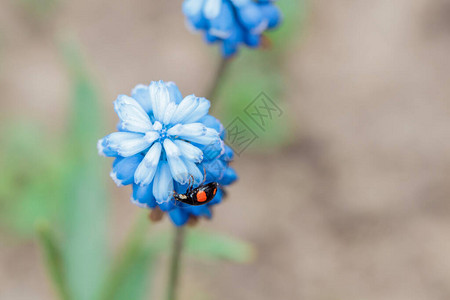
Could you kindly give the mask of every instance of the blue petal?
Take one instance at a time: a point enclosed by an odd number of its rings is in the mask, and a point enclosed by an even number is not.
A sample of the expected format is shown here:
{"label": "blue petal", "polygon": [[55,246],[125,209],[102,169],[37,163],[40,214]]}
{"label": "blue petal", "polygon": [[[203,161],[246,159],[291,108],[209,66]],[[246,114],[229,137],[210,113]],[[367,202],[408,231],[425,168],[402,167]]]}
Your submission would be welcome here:
{"label": "blue petal", "polygon": [[261,30],[260,26],[262,26],[265,20],[259,6],[255,2],[251,2],[241,7],[236,10],[241,24],[248,30],[254,30],[258,29],[257,33],[261,33],[263,31],[267,28],[268,22],[266,21],[265,27]]}
{"label": "blue petal", "polygon": [[174,180],[184,185],[188,180],[188,171],[186,166],[181,158],[181,152],[179,148],[169,139],[165,139],[163,144],[172,176]]}
{"label": "blue petal", "polygon": [[238,178],[237,174],[232,167],[228,167],[225,171],[222,178],[219,180],[219,184],[224,185],[229,185],[236,181]]}
{"label": "blue petal", "polygon": [[192,123],[190,124],[178,124],[174,126],[167,131],[167,134],[171,136],[180,138],[185,140],[204,145],[213,144],[219,139],[219,135],[215,129],[208,128],[201,123]]}
{"label": "blue petal", "polygon": [[229,57],[233,55],[237,52],[239,44],[243,41],[243,36],[244,34],[242,30],[238,25],[234,24],[230,37],[223,41],[222,52],[222,53],[225,57]]}
{"label": "blue petal", "polygon": [[199,98],[194,95],[189,95],[183,99],[177,107],[177,108],[171,120],[171,123],[174,124],[181,123],[184,119],[188,118],[191,113],[195,111],[198,105],[199,100],[197,99]]}
{"label": "blue petal", "polygon": [[204,124],[207,127],[215,129],[221,136],[225,130],[223,126],[219,120],[214,117],[210,115],[207,115],[198,121]]}
{"label": "blue petal", "polygon": [[222,5],[222,9],[220,10],[220,14],[214,18],[210,18],[209,27],[208,33],[213,36],[215,36],[221,39],[226,39],[230,37],[232,33],[233,28],[235,25],[236,19],[233,13],[233,9],[230,3],[224,2]]}
{"label": "blue petal", "polygon": [[182,140],[174,140],[175,145],[176,144],[180,151],[183,156],[187,159],[197,163],[197,162],[201,162],[203,158],[203,152],[197,147],[189,143]]}
{"label": "blue petal", "polygon": [[177,104],[179,104],[183,98],[181,93],[177,86],[174,82],[167,82],[166,85],[169,91],[170,99]]}
{"label": "blue petal", "polygon": [[227,167],[225,163],[219,159],[218,159],[210,161],[206,161],[201,164],[200,163],[200,168],[204,168],[206,172],[206,182],[217,182],[223,178],[225,171]]}
{"label": "blue petal", "polygon": [[182,210],[191,215],[197,216],[198,217],[203,216],[209,218],[211,218],[212,215],[208,205],[201,205],[199,206],[190,206],[183,208],[182,209]]}
{"label": "blue petal", "polygon": [[261,6],[260,4],[260,9],[265,19],[268,20],[268,28],[271,29],[276,27],[281,22],[282,18],[281,12],[277,6],[272,4],[262,4]]}
{"label": "blue petal", "polygon": [[150,97],[152,105],[153,113],[156,120],[162,122],[163,117],[167,107],[170,101],[170,94],[168,89],[166,85],[162,80],[157,82],[151,82],[149,89]]}
{"label": "blue petal", "polygon": [[225,152],[224,153],[221,157],[224,161],[229,162],[233,160],[234,158],[234,152],[232,148],[227,145],[225,145],[224,148],[225,148]]}
{"label": "blue petal", "polygon": [[163,116],[162,121],[163,124],[168,125],[170,124],[175,112],[176,112],[177,106],[178,105],[174,102],[170,102],[167,106],[166,110]]}
{"label": "blue petal", "polygon": [[198,98],[197,100],[198,102],[197,107],[181,121],[184,123],[192,123],[196,122],[202,118],[206,115],[207,115],[210,107],[210,101],[204,98]]}
{"label": "blue petal", "polygon": [[160,158],[162,148],[161,144],[158,142],[153,144],[153,145],[149,150],[142,161],[137,168],[134,177],[135,183],[141,185],[147,185],[151,183],[155,175]]}
{"label": "blue petal", "polygon": [[99,155],[104,156],[110,157],[114,157],[118,156],[118,155],[117,151],[112,150],[109,146],[108,148],[108,143],[105,137],[104,139],[100,139],[97,143],[97,147]]}
{"label": "blue petal", "polygon": [[153,193],[155,197],[158,204],[162,204],[163,203],[168,202],[172,199],[173,195],[173,179],[167,162],[161,161],[156,172],[153,185]]}
{"label": "blue petal", "polygon": [[189,219],[189,214],[183,210],[178,208],[177,208],[170,211],[169,210],[169,215],[173,223],[177,226],[182,226],[186,224]]}
{"label": "blue petal", "polygon": [[151,184],[143,186],[142,186],[135,184],[133,186],[133,195],[131,201],[138,206],[144,208],[153,208],[157,206],[156,201],[153,195],[153,185]]}
{"label": "blue petal", "polygon": [[184,158],[183,157],[183,161],[187,168],[189,176],[192,176],[194,180],[194,185],[199,185],[203,180],[204,176],[203,175],[203,171],[201,171],[195,163],[191,161]]}
{"label": "blue petal", "polygon": [[222,0],[205,0],[205,2],[203,8],[203,12],[204,16],[208,19],[213,19],[217,17],[220,14],[222,6]]}
{"label": "blue petal", "polygon": [[143,137],[146,135],[140,133],[122,132],[114,132],[104,138],[100,146],[99,152],[108,153],[118,153],[119,156],[128,157],[134,155],[148,148],[153,142]]}
{"label": "blue petal", "polygon": [[119,95],[117,99],[114,103],[114,108],[116,112],[121,120],[121,127],[128,131],[144,133],[152,129],[152,124],[149,117],[139,103],[134,99],[128,96],[124,95]]}
{"label": "blue petal", "polygon": [[209,32],[205,32],[204,39],[208,44],[213,43],[219,40],[220,39],[216,36],[211,35]]}
{"label": "blue petal", "polygon": [[139,165],[143,158],[142,154],[138,154],[133,156],[125,158],[117,158],[113,164],[113,168],[111,172],[111,176],[118,186],[127,185],[133,183],[134,179],[134,174],[138,165]]}
{"label": "blue petal", "polygon": [[223,141],[224,140],[218,139],[216,141],[210,144],[206,145],[198,145],[198,146],[203,152],[204,161],[214,160],[220,156],[225,153],[225,145]]}
{"label": "blue petal", "polygon": [[245,44],[250,47],[254,48],[259,47],[261,40],[261,35],[259,34],[253,34],[250,32],[246,32],[245,37]]}
{"label": "blue petal", "polygon": [[175,207],[174,201],[166,201],[168,202],[158,203],[159,208],[163,211],[166,212],[173,210]]}
{"label": "blue petal", "polygon": [[192,16],[203,13],[202,12],[202,9],[204,1],[205,0],[185,0],[183,3],[182,7],[183,13],[187,16]]}
{"label": "blue petal", "polygon": [[234,6],[238,7],[238,8],[246,5],[252,1],[254,0],[231,0],[231,2],[232,2]]}
{"label": "blue petal", "polygon": [[131,95],[140,105],[147,114],[151,111],[151,104],[149,91],[149,87],[145,85],[139,84],[132,91]]}

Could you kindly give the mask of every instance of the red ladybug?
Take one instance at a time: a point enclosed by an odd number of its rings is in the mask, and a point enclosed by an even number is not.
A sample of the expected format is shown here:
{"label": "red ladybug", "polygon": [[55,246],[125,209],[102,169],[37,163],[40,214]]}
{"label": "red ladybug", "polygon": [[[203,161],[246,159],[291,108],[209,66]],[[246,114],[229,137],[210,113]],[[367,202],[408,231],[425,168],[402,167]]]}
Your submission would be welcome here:
{"label": "red ladybug", "polygon": [[209,202],[213,199],[217,192],[218,186],[219,186],[217,182],[214,182],[202,185],[195,188],[190,184],[185,194],[181,194],[174,192],[173,197],[174,195],[175,200],[179,201],[186,204],[196,206],[207,204]]}

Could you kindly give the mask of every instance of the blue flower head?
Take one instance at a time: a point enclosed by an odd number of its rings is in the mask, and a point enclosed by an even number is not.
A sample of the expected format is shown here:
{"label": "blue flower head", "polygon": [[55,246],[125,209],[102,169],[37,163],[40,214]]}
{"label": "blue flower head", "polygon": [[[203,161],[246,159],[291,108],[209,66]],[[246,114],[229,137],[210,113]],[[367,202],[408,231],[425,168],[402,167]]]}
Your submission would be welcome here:
{"label": "blue flower head", "polygon": [[[207,99],[190,95],[183,99],[178,87],[172,82],[158,81],[147,85],[139,85],[134,88],[131,96],[119,95],[114,104],[114,108],[119,117],[118,132],[111,133],[98,142],[98,150],[101,155],[115,157],[112,169],[111,176],[118,186],[133,185],[132,202],[140,207],[151,208],[159,207],[162,211],[166,211],[177,226],[183,226],[191,216],[211,218],[211,206],[221,202],[223,195],[222,188],[237,179],[236,172],[228,166],[233,158],[233,150],[224,144],[225,131],[221,123],[208,113],[211,104]],[[211,202],[200,206],[190,206],[173,200],[173,192],[185,193],[190,183],[195,187],[201,183],[218,182],[221,188]]]}
{"label": "blue flower head", "polygon": [[226,58],[236,53],[240,44],[244,44],[250,47],[259,47],[261,40],[261,36],[265,30],[274,28],[281,22],[281,14],[277,6],[273,4],[274,0],[185,0],[183,4],[183,11],[187,18],[188,24],[192,29],[204,31],[205,39],[208,43],[219,42],[222,44],[222,53]]}

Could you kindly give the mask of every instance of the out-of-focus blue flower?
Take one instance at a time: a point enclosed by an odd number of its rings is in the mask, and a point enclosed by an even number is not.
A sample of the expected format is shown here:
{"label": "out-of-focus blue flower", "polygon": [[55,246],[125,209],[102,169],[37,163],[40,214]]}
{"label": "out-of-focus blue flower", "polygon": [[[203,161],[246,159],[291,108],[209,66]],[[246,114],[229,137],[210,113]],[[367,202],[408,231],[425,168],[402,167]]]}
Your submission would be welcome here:
{"label": "out-of-focus blue flower", "polygon": [[236,53],[240,44],[244,44],[250,47],[258,47],[261,42],[261,36],[264,31],[275,28],[281,22],[281,14],[277,6],[272,3],[276,0],[185,0],[183,4],[183,11],[187,18],[188,25],[195,30],[199,30],[204,31],[205,40],[209,43],[220,42],[222,45],[222,53],[226,58]]}
{"label": "out-of-focus blue flower", "polygon": [[191,181],[195,187],[203,183],[218,182],[222,188],[236,180],[237,176],[229,164],[233,157],[233,152],[223,141],[225,133],[222,124],[215,118],[208,114],[210,103],[207,99],[190,95],[183,99],[178,88],[173,82],[152,82],[149,86],[139,85],[134,88],[131,96],[119,95],[113,106],[119,117],[118,131],[106,136],[98,142],[98,151],[102,155],[116,158],[110,175],[118,186],[133,184],[132,202],[141,207],[154,208],[158,206],[161,210],[166,211],[177,226],[183,226],[191,216],[199,216],[211,217],[210,207],[221,202],[223,193],[220,189],[212,201],[202,206],[191,206],[175,201],[172,192],[184,193]]}

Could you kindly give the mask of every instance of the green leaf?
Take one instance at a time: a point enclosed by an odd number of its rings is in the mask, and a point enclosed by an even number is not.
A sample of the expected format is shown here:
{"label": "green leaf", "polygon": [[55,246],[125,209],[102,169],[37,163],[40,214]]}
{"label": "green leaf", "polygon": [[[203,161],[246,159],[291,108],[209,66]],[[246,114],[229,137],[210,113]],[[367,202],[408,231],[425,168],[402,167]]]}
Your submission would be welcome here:
{"label": "green leaf", "polygon": [[25,11],[28,15],[34,22],[34,20],[42,22],[48,21],[50,17],[54,14],[60,3],[60,0],[21,0],[19,1],[15,0],[13,4],[17,5]]}
{"label": "green leaf", "polygon": [[210,233],[197,230],[191,230],[187,232],[185,246],[186,252],[198,258],[202,258],[217,260],[227,260],[240,263],[247,263],[251,261],[255,258],[255,250],[249,243],[230,237],[224,235],[220,235],[216,233]]}
{"label": "green leaf", "polygon": [[146,234],[150,223],[146,216],[138,219],[136,226],[130,234],[122,250],[117,257],[114,264],[109,272],[105,283],[100,293],[99,300],[127,300],[132,299],[134,300],[145,299],[145,295],[149,293],[150,288],[149,283],[150,279],[153,274],[156,258],[158,257],[156,248],[146,242]]}
{"label": "green leaf", "polygon": [[308,8],[308,0],[286,0],[277,2],[283,14],[283,21],[279,27],[267,33],[272,45],[269,49],[250,49],[242,47],[238,56],[234,58],[220,86],[219,95],[221,99],[214,108],[215,112],[226,111],[220,115],[226,127],[239,117],[258,137],[250,148],[269,150],[274,147],[286,144],[292,136],[291,123],[287,113],[278,118],[271,119],[266,126],[262,129],[245,113],[245,109],[263,92],[285,113],[286,109],[283,104],[285,86],[281,68],[287,50],[295,39],[302,28]]}
{"label": "green leaf", "polygon": [[305,21],[308,14],[309,6],[310,1],[306,0],[286,0],[282,1],[278,1],[276,4],[280,9],[283,16],[283,20],[279,27],[272,31],[268,31],[268,35],[271,40],[274,50],[278,55],[283,54],[280,52],[284,52],[286,48],[290,46],[295,38],[301,36],[300,32],[301,33],[304,27],[303,25]]}
{"label": "green leaf", "polygon": [[44,221],[42,221],[37,224],[36,229],[37,234],[42,250],[46,267],[54,285],[57,292],[61,300],[68,300],[73,299],[70,294],[66,280],[66,271],[65,273],[60,247],[56,244],[56,239],[51,231],[49,223]]}
{"label": "green leaf", "polygon": [[291,136],[290,123],[287,114],[271,119],[262,130],[246,112],[246,108],[262,93],[265,93],[282,111],[286,111],[282,101],[284,88],[282,75],[275,56],[269,52],[250,50],[241,52],[243,54],[232,61],[219,92],[221,101],[216,104],[222,107],[222,114],[220,117],[223,121],[224,126],[228,127],[237,117],[257,135],[258,139],[250,146],[256,149],[262,149],[269,150],[275,146],[285,144]]}
{"label": "green leaf", "polygon": [[108,207],[105,184],[103,180],[105,174],[96,150],[97,139],[101,137],[102,133],[100,129],[101,117],[97,92],[95,85],[90,77],[77,44],[65,42],[62,48],[72,83],[72,112],[69,132],[66,136],[66,162],[69,166],[65,175],[64,228],[65,243],[64,252],[67,264],[68,279],[77,300],[94,299],[106,271],[107,251],[107,219]]}
{"label": "green leaf", "polygon": [[33,236],[35,230],[34,226],[37,220],[44,219],[57,223],[61,204],[61,163],[62,165],[60,146],[54,139],[50,139],[44,134],[45,130],[36,124],[24,120],[8,122],[10,126],[5,126],[0,134],[2,147],[0,147],[0,168],[3,174],[0,178],[0,223],[8,229],[14,231],[14,237],[29,238]]}

